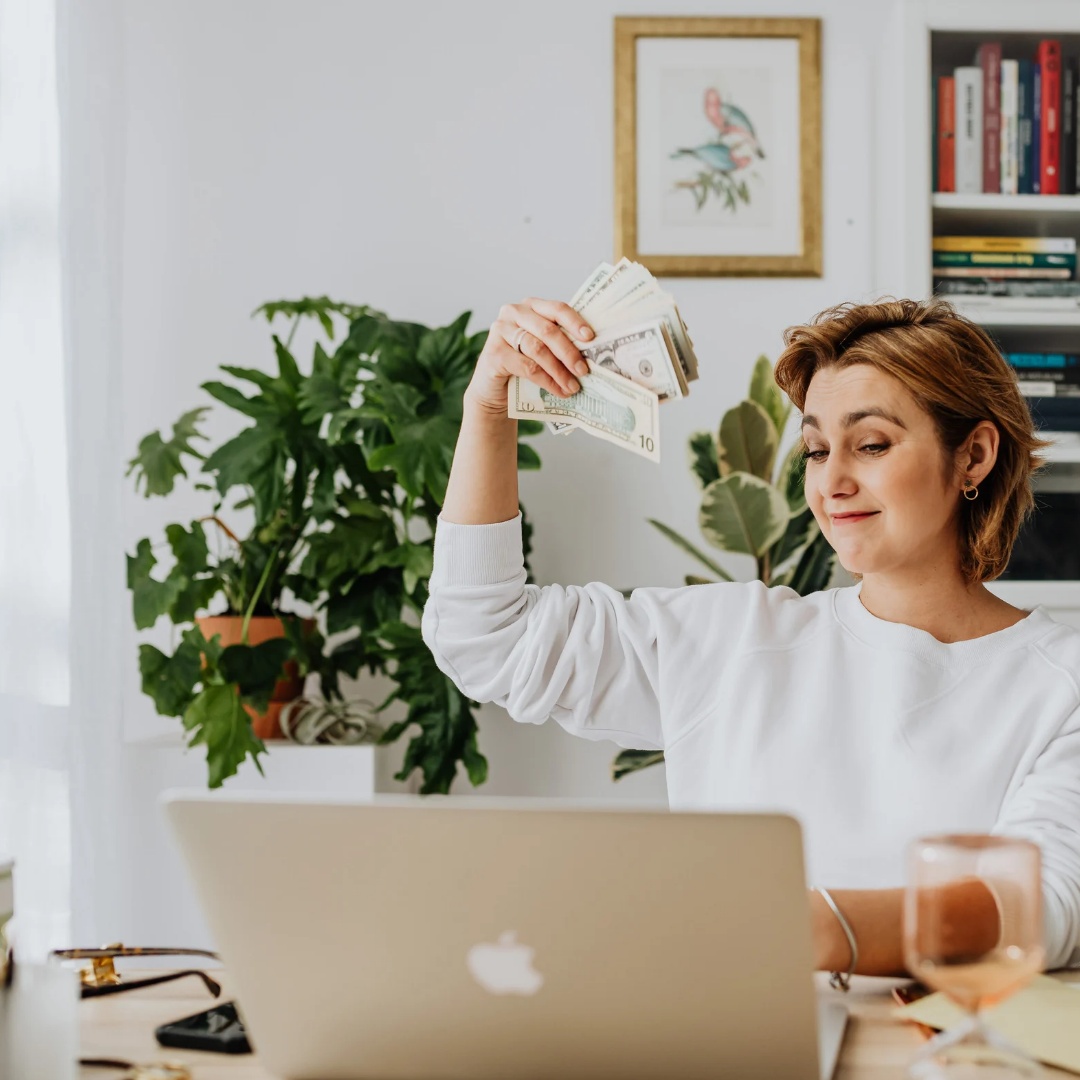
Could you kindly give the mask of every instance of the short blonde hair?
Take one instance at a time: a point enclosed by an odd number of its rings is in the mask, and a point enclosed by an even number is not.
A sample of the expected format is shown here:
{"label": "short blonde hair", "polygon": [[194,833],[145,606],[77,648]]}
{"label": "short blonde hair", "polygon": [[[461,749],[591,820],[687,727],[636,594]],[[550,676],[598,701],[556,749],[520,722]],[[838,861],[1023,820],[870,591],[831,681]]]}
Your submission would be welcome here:
{"label": "short blonde hair", "polygon": [[845,303],[819,313],[808,324],[789,327],[784,333],[785,348],[775,366],[775,380],[801,411],[814,373],[824,368],[868,364],[899,380],[934,421],[947,458],[953,455],[980,421],[991,421],[997,428],[1001,439],[996,464],[980,486],[977,500],[960,502],[960,567],[968,584],[993,580],[1005,571],[1021,526],[1034,507],[1032,477],[1043,463],[1036,453],[1049,444],[1037,436],[1028,406],[1019,389],[1015,373],[986,332],[939,297],[924,301],[888,299],[868,304]]}

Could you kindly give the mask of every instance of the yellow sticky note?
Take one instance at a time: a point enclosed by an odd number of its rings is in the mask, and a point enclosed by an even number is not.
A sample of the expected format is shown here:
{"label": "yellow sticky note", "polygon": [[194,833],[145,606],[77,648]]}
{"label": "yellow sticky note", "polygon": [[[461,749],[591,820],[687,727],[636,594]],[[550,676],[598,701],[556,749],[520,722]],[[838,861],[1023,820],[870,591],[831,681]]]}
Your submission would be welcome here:
{"label": "yellow sticky note", "polygon": [[[1046,976],[1038,976],[1031,984],[985,1014],[988,1025],[1033,1057],[1044,1063],[1080,1073],[1080,984],[1063,982]],[[942,993],[936,993],[897,1010],[894,1015],[939,1029],[951,1028],[962,1021],[966,1014]]]}

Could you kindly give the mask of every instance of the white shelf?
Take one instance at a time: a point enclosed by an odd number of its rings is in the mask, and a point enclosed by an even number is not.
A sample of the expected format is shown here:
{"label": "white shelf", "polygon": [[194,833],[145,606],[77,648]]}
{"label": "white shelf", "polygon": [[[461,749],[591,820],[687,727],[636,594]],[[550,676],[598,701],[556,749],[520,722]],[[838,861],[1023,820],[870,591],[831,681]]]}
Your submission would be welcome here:
{"label": "white shelf", "polygon": [[1017,213],[1080,213],[1080,195],[1021,195],[942,193],[933,193],[931,204],[933,209],[961,211],[975,211]]}

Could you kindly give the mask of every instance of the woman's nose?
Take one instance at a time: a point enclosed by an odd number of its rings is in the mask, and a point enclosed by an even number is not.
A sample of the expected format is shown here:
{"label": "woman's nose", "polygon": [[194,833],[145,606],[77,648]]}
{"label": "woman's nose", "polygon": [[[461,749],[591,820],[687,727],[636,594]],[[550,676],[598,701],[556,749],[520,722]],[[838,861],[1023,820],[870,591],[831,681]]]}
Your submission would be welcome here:
{"label": "woman's nose", "polygon": [[853,494],[857,488],[850,460],[847,455],[836,453],[830,453],[819,472],[818,476],[820,493],[825,499]]}

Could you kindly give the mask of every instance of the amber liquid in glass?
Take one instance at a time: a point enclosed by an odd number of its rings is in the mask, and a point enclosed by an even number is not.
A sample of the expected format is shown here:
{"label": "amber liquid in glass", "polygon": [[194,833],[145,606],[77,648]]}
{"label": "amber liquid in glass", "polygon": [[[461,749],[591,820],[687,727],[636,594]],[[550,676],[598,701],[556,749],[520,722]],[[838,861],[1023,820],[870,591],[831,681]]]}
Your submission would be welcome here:
{"label": "amber liquid in glass", "polygon": [[1005,950],[972,962],[936,962],[925,959],[916,964],[913,974],[927,986],[945,993],[960,1006],[971,1012],[992,1007],[1008,997],[1017,989],[1028,983],[1042,968],[1043,949],[1026,950]]}

